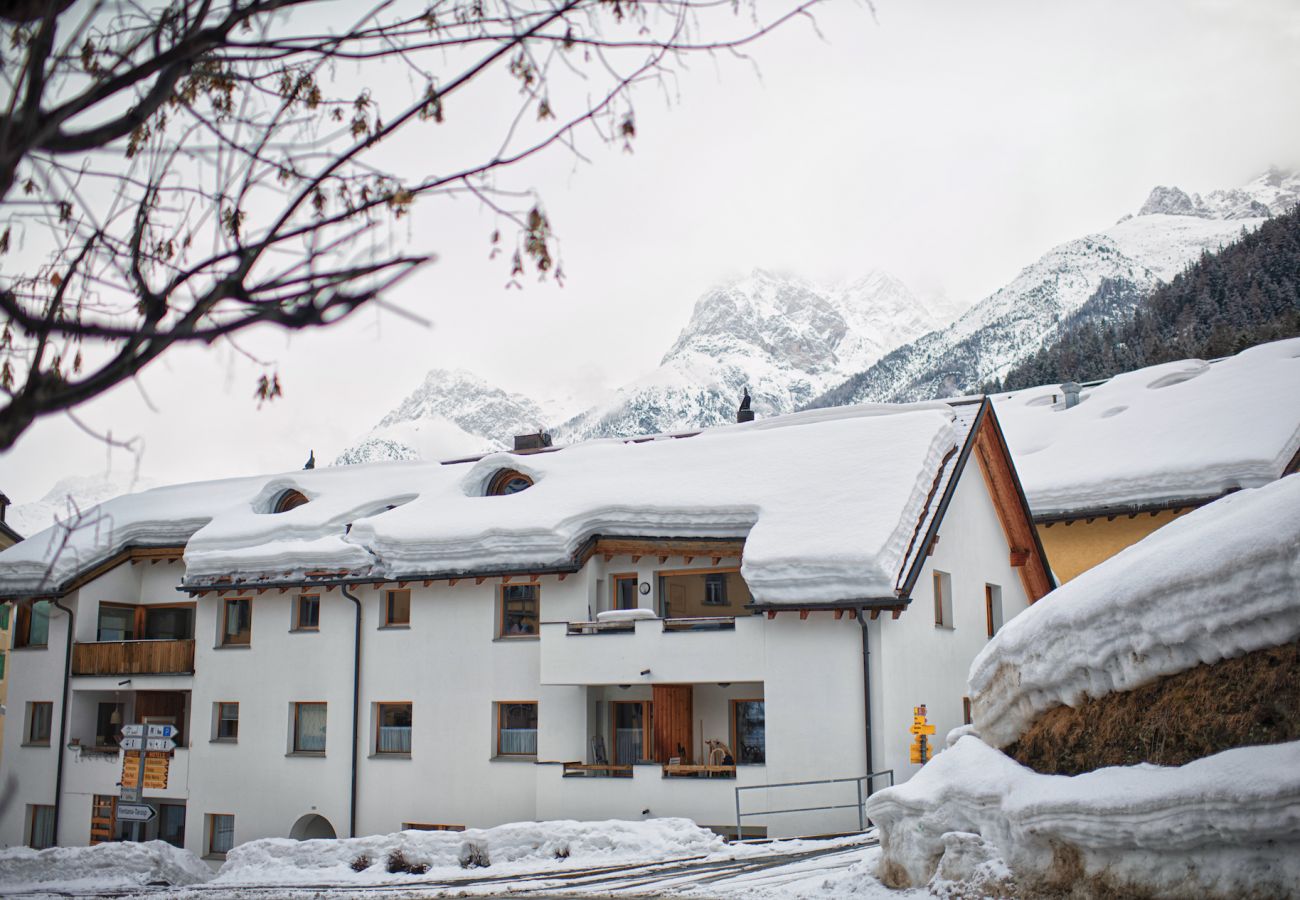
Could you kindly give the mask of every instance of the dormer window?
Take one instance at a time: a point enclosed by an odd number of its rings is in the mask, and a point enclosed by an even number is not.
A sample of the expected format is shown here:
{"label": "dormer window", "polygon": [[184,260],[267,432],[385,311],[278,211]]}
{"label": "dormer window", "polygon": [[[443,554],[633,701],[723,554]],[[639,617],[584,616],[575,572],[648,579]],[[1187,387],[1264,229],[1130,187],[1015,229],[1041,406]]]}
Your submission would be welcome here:
{"label": "dormer window", "polygon": [[307,503],[308,499],[305,495],[298,491],[293,489],[288,489],[279,495],[272,508],[272,512],[276,514],[286,512],[303,505]]}
{"label": "dormer window", "polygon": [[487,496],[502,496],[517,493],[533,486],[533,481],[529,476],[512,469],[503,469],[494,474],[488,485],[486,493]]}

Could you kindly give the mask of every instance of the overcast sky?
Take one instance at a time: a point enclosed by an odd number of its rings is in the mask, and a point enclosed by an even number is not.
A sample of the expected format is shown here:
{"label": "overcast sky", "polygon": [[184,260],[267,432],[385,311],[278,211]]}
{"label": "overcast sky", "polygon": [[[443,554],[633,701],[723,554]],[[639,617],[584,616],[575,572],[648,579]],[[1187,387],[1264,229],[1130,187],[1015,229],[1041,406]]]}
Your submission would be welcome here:
{"label": "overcast sky", "polygon": [[[1239,185],[1271,165],[1300,166],[1300,5],[1292,0],[1056,3],[876,0],[875,14],[848,0],[835,0],[818,15],[821,37],[799,22],[754,47],[754,62],[697,59],[678,78],[671,98],[649,89],[638,95],[635,153],[587,142],[588,163],[559,152],[512,175],[512,183],[539,190],[561,245],[566,285],[526,283],[524,291],[504,290],[506,271],[485,256],[493,219],[469,201],[416,206],[410,235],[441,258],[389,298],[433,321],[427,329],[380,311],[362,313],[329,331],[291,336],[264,332],[244,342],[247,350],[279,362],[286,397],[258,411],[250,395],[258,368],[226,348],[173,352],[129,384],[80,410],[88,425],[142,442],[141,472],[154,480],[177,481],[297,468],[311,449],[325,462],[364,433],[435,367],[463,367],[505,387],[540,399],[589,395],[652,369],[688,318],[695,299],[713,283],[758,266],[826,280],[883,267],[915,287],[970,304],[999,287],[1054,244],[1103,228],[1139,206],[1156,183],[1202,191]],[[135,460],[84,435],[63,418],[37,424],[0,463],[0,488],[19,504],[41,497],[58,478],[133,466]],[[400,150],[417,166],[424,149],[417,139]]]}

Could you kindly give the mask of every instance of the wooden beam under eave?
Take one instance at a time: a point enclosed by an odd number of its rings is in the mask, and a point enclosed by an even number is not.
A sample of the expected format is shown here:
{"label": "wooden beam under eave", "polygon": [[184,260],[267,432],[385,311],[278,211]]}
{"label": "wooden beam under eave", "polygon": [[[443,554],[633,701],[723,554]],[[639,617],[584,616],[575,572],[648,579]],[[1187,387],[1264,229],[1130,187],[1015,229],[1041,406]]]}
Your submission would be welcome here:
{"label": "wooden beam under eave", "polygon": [[631,561],[633,565],[637,564],[642,557],[641,555],[637,554],[631,556]]}
{"label": "wooden beam under eave", "polygon": [[768,610],[766,614],[769,620],[775,619],[777,615],[778,610]]}
{"label": "wooden beam under eave", "polygon": [[1012,548],[1009,554],[1009,563],[1011,567],[1018,568],[1026,566],[1028,563],[1030,555],[1030,551],[1020,548]]}
{"label": "wooden beam under eave", "polygon": [[486,580],[486,576],[479,576],[475,578],[475,585],[479,585],[483,584]]}
{"label": "wooden beam under eave", "polygon": [[716,567],[721,563],[722,557],[718,556],[712,556],[711,559],[711,564]]}
{"label": "wooden beam under eave", "polygon": [[844,613],[844,609],[835,609],[834,612],[834,619],[838,621],[842,619]]}
{"label": "wooden beam under eave", "polygon": [[870,620],[874,621],[878,619],[881,611],[879,608],[873,608],[870,612]]}
{"label": "wooden beam under eave", "polygon": [[688,555],[684,557],[684,565],[690,565],[695,557]]}
{"label": "wooden beam under eave", "polygon": [[899,618],[901,614],[902,610],[898,608],[891,609],[891,619],[895,620]]}
{"label": "wooden beam under eave", "polygon": [[503,575],[501,582],[503,585],[507,584],[511,581],[514,576],[510,575]]}
{"label": "wooden beam under eave", "polygon": [[851,620],[856,620],[857,616],[857,611],[851,608],[847,610],[848,618]]}
{"label": "wooden beam under eave", "polygon": [[810,611],[806,609],[802,609],[798,611],[800,620],[807,620]]}
{"label": "wooden beam under eave", "polygon": [[614,554],[610,553],[603,553],[603,558],[606,563],[612,561]]}
{"label": "wooden beam under eave", "polygon": [[566,578],[568,573],[558,573],[558,581],[563,582]]}
{"label": "wooden beam under eave", "polygon": [[668,561],[669,557],[668,555],[658,555],[658,561],[660,565],[664,564]]}
{"label": "wooden beam under eave", "polygon": [[448,581],[448,587],[454,587],[460,580],[459,578],[449,578]]}

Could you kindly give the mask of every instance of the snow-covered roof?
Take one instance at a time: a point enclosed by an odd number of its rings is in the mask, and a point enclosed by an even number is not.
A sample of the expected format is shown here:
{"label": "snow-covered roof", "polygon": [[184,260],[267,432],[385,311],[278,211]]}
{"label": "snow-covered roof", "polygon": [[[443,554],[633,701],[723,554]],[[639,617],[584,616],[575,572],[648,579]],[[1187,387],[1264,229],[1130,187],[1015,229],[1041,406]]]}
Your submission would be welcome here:
{"label": "snow-covered roof", "polygon": [[1183,360],[1132,371],[1083,389],[1078,406],[1066,410],[1058,384],[992,396],[1034,518],[1062,517],[1077,512],[1215,497],[1231,489],[1260,486],[1280,477],[1300,449],[1300,337],[1257,346],[1220,361]]}
{"label": "snow-covered roof", "polygon": [[[965,436],[946,403],[864,406],[810,412],[705,430],[694,437],[630,442],[602,439],[532,456],[497,452],[463,464],[378,463],[158,488],[108,501],[91,513],[91,523],[70,533],[51,528],[0,554],[0,595],[47,592],[130,546],[185,546],[186,584],[200,585],[231,577],[250,581],[297,578],[323,570],[383,579],[570,566],[580,545],[595,535],[670,538],[745,538],[742,573],[757,603],[817,602],[892,597],[943,465]],[[488,480],[505,467],[531,476],[535,486],[510,496],[483,496]],[[311,501],[284,513],[270,513],[277,497],[293,488]]]}
{"label": "snow-covered roof", "polygon": [[1072,705],[1085,697],[1130,690],[1161,676],[1300,639],[1300,475],[1290,475],[1266,486],[1229,495],[1176,520],[1067,583],[1007,623],[974,661],[969,674],[974,725],[982,740],[1001,748],[1017,738],[1040,713],[1059,705]]}

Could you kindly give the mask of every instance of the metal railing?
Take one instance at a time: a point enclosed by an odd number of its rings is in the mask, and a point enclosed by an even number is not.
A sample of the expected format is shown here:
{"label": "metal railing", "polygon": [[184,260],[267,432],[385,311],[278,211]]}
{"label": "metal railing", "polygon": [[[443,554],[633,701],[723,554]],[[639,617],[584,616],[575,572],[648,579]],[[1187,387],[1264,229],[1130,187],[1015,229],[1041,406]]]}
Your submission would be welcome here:
{"label": "metal railing", "polygon": [[[742,833],[742,818],[747,817],[857,808],[859,820],[859,831],[866,831],[867,821],[865,810],[865,801],[874,791],[873,784],[875,779],[888,775],[890,787],[894,784],[894,774],[892,768],[850,778],[828,779],[743,786],[736,786],[735,791],[736,821],[736,839],[740,841]],[[847,783],[854,783],[856,787],[856,803],[836,804],[745,812],[741,808],[741,791],[748,791]]]}

